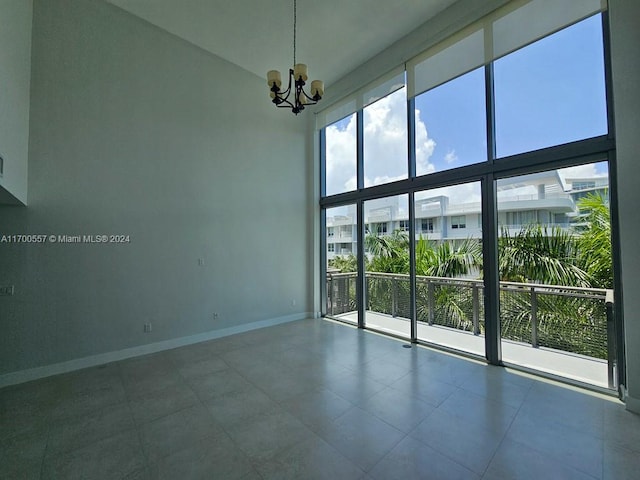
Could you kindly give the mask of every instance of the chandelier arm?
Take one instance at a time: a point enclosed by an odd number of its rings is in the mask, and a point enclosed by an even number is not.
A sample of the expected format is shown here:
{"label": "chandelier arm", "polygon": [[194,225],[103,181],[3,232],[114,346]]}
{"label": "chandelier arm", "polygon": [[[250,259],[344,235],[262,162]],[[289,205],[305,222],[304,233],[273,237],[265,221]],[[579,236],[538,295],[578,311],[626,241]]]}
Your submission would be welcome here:
{"label": "chandelier arm", "polygon": [[[304,95],[308,100],[313,101],[317,103],[316,99],[313,97],[315,96],[311,96],[308,94],[302,89],[301,88],[301,93],[304,94]],[[309,104],[308,104],[306,105],[311,105]]]}
{"label": "chandelier arm", "polygon": [[294,108],[294,105],[290,102],[287,100],[286,100],[275,106],[278,108],[286,108],[290,109]]}
{"label": "chandelier arm", "polygon": [[280,90],[275,93],[283,99],[283,100],[289,96],[291,92],[291,88],[290,86],[285,90]]}
{"label": "chandelier arm", "polygon": [[289,71],[288,85],[287,88],[283,93],[282,91],[281,97],[283,101],[287,101],[287,99],[292,91],[292,88],[293,84],[292,83],[293,71],[291,68]]}

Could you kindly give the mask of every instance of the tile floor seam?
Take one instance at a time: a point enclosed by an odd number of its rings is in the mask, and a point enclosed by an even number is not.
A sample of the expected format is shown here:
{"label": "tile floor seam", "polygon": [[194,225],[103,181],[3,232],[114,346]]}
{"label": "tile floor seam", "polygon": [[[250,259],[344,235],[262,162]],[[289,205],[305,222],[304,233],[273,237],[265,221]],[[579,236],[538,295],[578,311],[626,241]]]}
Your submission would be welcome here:
{"label": "tile floor seam", "polygon": [[362,468],[362,470],[366,473],[364,474],[370,475],[372,471],[376,468],[376,466],[382,462],[386,457],[390,455],[397,446],[409,436],[408,434],[404,434],[404,436],[394,443],[392,447],[374,464],[368,469]]}
{"label": "tile floor seam", "polygon": [[[582,469],[572,465],[566,465],[567,467],[597,480],[602,480],[604,477],[604,469],[605,465],[604,458],[604,449],[605,445],[604,432],[602,438],[600,438],[584,431],[578,429],[573,426],[560,422],[556,421],[552,423],[560,424],[563,429],[570,431],[574,434],[582,436],[588,436],[595,439],[601,443],[602,462],[601,469],[601,477],[595,477],[588,472]],[[516,440],[512,440],[533,450],[544,457],[549,457],[559,462],[564,462],[561,458],[555,456],[541,451],[534,447],[526,445]],[[505,439],[511,426],[520,413],[520,409],[524,406],[526,399],[525,399],[515,416],[509,427],[505,433]],[[602,412],[603,418],[603,424],[601,428],[604,428],[604,411]],[[527,415],[524,411],[523,415]],[[530,388],[531,391],[533,385]]]}
{"label": "tile floor seam", "polygon": [[[258,389],[261,393],[265,394],[268,398],[274,402],[279,406],[281,406],[281,402],[274,398],[263,388],[253,382],[252,380],[236,369],[230,365],[230,369],[235,373],[241,377],[246,381],[254,388]],[[230,393],[235,393],[233,392],[227,392]]]}
{"label": "tile floor seam", "polygon": [[[150,471],[151,467],[148,456],[143,446],[140,428],[142,425],[137,422],[135,417],[131,403],[133,400],[125,389],[125,396],[129,410],[131,414],[134,427],[136,431],[136,436],[138,440],[139,446],[144,459],[144,466],[148,473]],[[120,379],[121,383],[124,389],[124,381],[121,367],[122,363],[118,361],[118,372]]]}
{"label": "tile floor seam", "polygon": [[135,424],[135,419],[134,422],[136,432],[136,436],[138,439],[139,447],[144,458],[144,466],[147,471],[150,471],[151,465],[149,459],[149,457],[146,451],[143,446],[142,438],[141,433],[139,426]]}
{"label": "tile floor seam", "polygon": [[551,458],[555,462],[561,464],[566,468],[574,472],[576,472],[582,475],[590,478],[594,480],[602,480],[602,477],[595,477],[591,474],[584,471],[572,465],[567,464],[561,459],[557,457],[552,456],[533,447],[516,440],[511,440],[511,442],[516,444],[523,448],[533,451],[539,455],[546,458]]}
{"label": "tile floor seam", "polygon": [[516,419],[520,413],[521,409],[530,393],[531,387],[533,385],[530,385],[524,400],[517,409],[507,428],[505,430],[497,446],[488,462],[486,467],[481,475],[481,478],[484,478],[495,457],[502,446],[506,438],[508,433]]}
{"label": "tile floor seam", "polygon": [[[498,450],[500,445],[506,434],[501,438],[500,443],[496,448],[482,473],[479,473],[473,469],[459,462],[460,461],[447,453],[443,451],[425,443],[419,438],[413,437],[410,433],[406,435],[418,442],[424,446],[432,450],[446,458],[450,460],[454,463],[463,468],[472,472],[482,478],[486,472],[487,469]],[[414,430],[418,428],[417,425]]]}
{"label": "tile floor seam", "polygon": [[[344,455],[343,455],[341,451],[332,444],[323,438],[315,432],[310,430],[312,435],[325,444],[334,452],[340,457],[344,460],[358,469],[365,475],[368,473],[365,469],[361,467],[356,463]],[[294,445],[290,446],[282,447],[278,452],[273,455],[273,459],[279,454],[284,451],[293,447]],[[257,474],[261,475],[258,469],[256,467]],[[306,442],[308,439],[305,439]]]}
{"label": "tile floor seam", "polygon": [[[601,474],[600,478],[604,480],[605,478],[605,453],[606,440],[603,434],[603,437],[601,445],[602,463],[601,468]],[[603,413],[603,429],[604,431],[605,414],[604,410]]]}
{"label": "tile floor seam", "polygon": [[40,466],[39,478],[42,479],[44,475],[44,470],[46,455],[47,450],[49,445],[50,429],[50,421],[48,418],[47,423],[47,438],[44,449],[42,455]]}

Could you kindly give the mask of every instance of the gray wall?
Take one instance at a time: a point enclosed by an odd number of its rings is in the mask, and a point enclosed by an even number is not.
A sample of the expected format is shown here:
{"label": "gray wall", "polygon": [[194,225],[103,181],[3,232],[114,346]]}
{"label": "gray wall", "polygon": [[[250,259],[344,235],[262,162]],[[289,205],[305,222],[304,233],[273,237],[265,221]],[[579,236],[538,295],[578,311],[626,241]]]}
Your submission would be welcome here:
{"label": "gray wall", "polygon": [[624,315],[626,335],[628,390],[627,408],[640,414],[640,297],[636,291],[640,269],[640,256],[638,252],[638,240],[640,236],[640,217],[638,213],[638,187],[640,183],[640,138],[638,134],[640,123],[640,55],[638,51],[640,44],[640,30],[637,25],[640,14],[640,3],[635,0],[609,0],[615,117],[617,138],[616,143],[618,174],[618,192],[620,227]]}
{"label": "gray wall", "polygon": [[[0,285],[15,284],[15,296],[0,298],[0,374],[63,362],[142,345],[268,320],[279,321],[306,316],[311,307],[309,260],[310,231],[308,181],[310,173],[305,157],[306,122],[270,104],[265,81],[99,0],[34,0],[29,173],[29,207],[0,207],[1,233],[63,235],[129,234],[130,244],[0,244]],[[153,323],[153,332],[143,334],[143,322]]]}
{"label": "gray wall", "polygon": [[4,159],[4,171],[0,179],[0,204],[27,203],[27,176],[28,154],[29,108],[30,68],[32,0],[0,0],[0,76],[1,82],[0,93],[0,154]]}

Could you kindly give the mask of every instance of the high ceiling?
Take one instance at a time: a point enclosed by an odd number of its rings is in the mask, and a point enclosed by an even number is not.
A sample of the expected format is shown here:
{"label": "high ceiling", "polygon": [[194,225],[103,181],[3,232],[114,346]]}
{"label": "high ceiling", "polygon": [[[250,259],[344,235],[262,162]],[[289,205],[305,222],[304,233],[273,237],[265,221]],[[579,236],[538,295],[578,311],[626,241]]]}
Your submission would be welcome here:
{"label": "high ceiling", "polygon": [[[267,70],[276,69],[284,72],[293,65],[293,0],[107,0],[114,4],[177,36],[182,38],[265,79]],[[297,0],[297,62],[308,64],[310,79],[322,79],[329,85],[455,2],[457,0]]]}

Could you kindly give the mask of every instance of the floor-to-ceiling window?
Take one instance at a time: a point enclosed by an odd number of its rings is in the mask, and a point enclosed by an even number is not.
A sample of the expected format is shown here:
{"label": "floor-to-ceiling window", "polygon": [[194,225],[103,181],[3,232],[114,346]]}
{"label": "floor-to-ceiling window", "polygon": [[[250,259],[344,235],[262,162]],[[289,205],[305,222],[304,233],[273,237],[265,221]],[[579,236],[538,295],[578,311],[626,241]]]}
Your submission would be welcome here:
{"label": "floor-to-ceiling window", "polygon": [[[616,346],[621,322],[615,318],[615,255],[611,235],[615,230],[614,154],[614,135],[607,106],[606,13],[599,13],[600,2],[589,1],[557,12],[543,2],[512,3],[406,63],[406,72],[392,72],[355,95],[352,110],[324,126],[321,156],[325,181],[321,206],[326,213],[327,274],[351,274],[354,298],[348,310],[336,310],[331,298],[325,298],[326,315],[351,321],[360,326],[486,358],[489,362],[511,364],[613,389],[620,373]],[[339,233],[336,217],[353,224],[351,250],[343,254],[336,237]]]}

